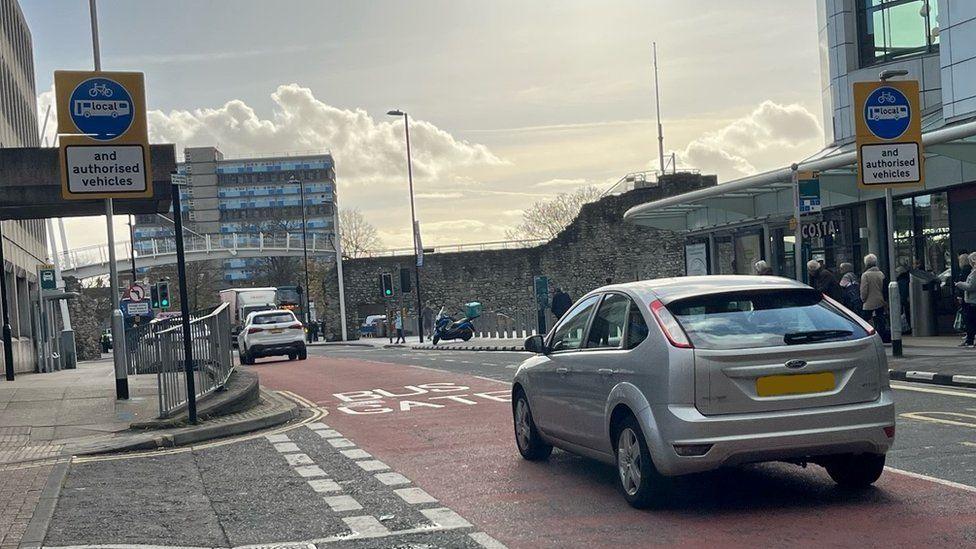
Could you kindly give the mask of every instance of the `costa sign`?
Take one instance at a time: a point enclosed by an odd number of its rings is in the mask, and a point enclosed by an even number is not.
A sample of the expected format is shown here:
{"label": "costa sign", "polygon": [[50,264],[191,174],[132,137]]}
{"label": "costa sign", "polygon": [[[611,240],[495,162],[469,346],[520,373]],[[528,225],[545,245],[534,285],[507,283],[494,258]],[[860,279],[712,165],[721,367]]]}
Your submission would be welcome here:
{"label": "costa sign", "polygon": [[801,236],[804,238],[822,238],[836,234],[839,230],[836,221],[832,220],[824,221],[812,223],[804,223],[801,228]]}

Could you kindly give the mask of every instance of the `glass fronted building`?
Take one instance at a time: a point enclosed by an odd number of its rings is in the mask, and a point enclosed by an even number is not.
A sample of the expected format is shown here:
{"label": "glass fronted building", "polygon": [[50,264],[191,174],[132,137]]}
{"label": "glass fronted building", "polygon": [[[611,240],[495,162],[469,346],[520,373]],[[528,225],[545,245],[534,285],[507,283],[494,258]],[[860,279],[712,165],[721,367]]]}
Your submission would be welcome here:
{"label": "glass fronted building", "polygon": [[[185,160],[177,169],[188,176],[188,184],[181,194],[184,221],[189,229],[225,246],[257,246],[262,238],[292,234],[300,245],[302,226],[301,190],[298,184],[290,183],[292,179],[304,183],[308,238],[333,238],[337,216],[335,205],[336,195],[334,162],[330,154],[227,159],[214,147],[201,147],[185,149]],[[138,216],[134,232],[137,254],[152,254],[153,238],[173,237],[173,225],[165,216]],[[264,260],[260,258],[233,258],[223,262],[225,282],[237,282],[250,280]]]}
{"label": "glass fronted building", "polygon": [[[792,165],[634,208],[625,215],[631,222],[684,232],[689,246],[707,250],[709,274],[751,273],[755,260],[765,259],[779,276],[796,277],[796,261],[820,260],[832,270],[848,261],[860,272],[864,254],[877,254],[886,273],[891,265],[930,272],[942,280],[939,308],[943,328],[955,312],[951,279],[957,272],[957,254],[976,250],[976,95],[976,2],[964,0],[818,0],[817,8],[821,58],[821,86],[826,147],[808,159],[797,159],[797,169],[819,172],[821,211],[800,217],[801,243],[796,246]],[[925,185],[895,190],[895,232],[887,234],[883,190],[858,188],[857,181],[852,89],[854,82],[878,80],[881,70],[901,69],[920,84],[921,116],[925,154]],[[888,238],[894,241],[896,257],[888,258]]]}

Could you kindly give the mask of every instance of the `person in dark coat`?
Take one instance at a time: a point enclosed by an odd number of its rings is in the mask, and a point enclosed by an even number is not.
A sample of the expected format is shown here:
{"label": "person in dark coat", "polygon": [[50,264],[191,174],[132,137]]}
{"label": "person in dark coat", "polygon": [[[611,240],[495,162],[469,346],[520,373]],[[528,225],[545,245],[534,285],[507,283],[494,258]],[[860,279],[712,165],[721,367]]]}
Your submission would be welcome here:
{"label": "person in dark coat", "polygon": [[818,260],[812,260],[807,263],[810,285],[825,295],[839,302],[843,303],[843,291],[833,273],[829,270],[821,265]]}
{"label": "person in dark coat", "polygon": [[558,319],[562,317],[572,306],[572,300],[569,295],[560,288],[556,287],[554,293],[551,305],[551,310],[554,316]]}

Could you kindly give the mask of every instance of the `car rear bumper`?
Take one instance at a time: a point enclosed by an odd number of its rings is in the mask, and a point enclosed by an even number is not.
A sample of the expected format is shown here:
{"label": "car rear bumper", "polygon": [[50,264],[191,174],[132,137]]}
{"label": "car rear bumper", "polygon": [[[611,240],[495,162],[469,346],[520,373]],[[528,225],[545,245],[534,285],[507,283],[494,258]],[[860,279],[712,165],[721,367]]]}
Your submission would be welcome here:
{"label": "car rear bumper", "polygon": [[253,357],[276,356],[285,355],[293,353],[297,353],[305,348],[305,341],[293,341],[291,342],[272,343],[262,344],[258,344],[248,347],[248,351]]}
{"label": "car rear bumper", "polygon": [[[847,453],[886,453],[895,439],[887,435],[885,428],[895,426],[895,415],[891,389],[884,389],[877,400],[863,403],[769,413],[704,416],[693,406],[653,406],[644,410],[641,420],[657,426],[655,440],[649,442],[655,463],[662,474],[673,476],[716,469],[723,466],[766,461],[817,461],[818,457]],[[678,455],[675,446],[710,446],[703,455],[687,456]]]}

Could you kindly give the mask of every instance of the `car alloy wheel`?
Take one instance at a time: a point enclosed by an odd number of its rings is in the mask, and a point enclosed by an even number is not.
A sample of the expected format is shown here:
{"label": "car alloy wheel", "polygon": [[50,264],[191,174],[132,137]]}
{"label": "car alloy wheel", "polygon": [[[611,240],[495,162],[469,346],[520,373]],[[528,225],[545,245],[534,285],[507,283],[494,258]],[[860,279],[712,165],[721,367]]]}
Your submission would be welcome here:
{"label": "car alloy wheel", "polygon": [[625,427],[620,433],[618,440],[618,472],[623,489],[629,496],[635,496],[640,488],[643,474],[640,443],[635,432],[629,427]]}
{"label": "car alloy wheel", "polygon": [[532,415],[527,398],[523,392],[518,391],[516,397],[513,413],[514,427],[517,447],[523,458],[530,461],[537,461],[546,459],[551,453],[553,448],[543,440],[537,431]]}
{"label": "car alloy wheel", "polygon": [[529,423],[529,417],[528,406],[525,399],[519,399],[516,404],[515,417],[515,424],[517,441],[521,450],[525,450],[529,447],[531,439],[531,427]]}

